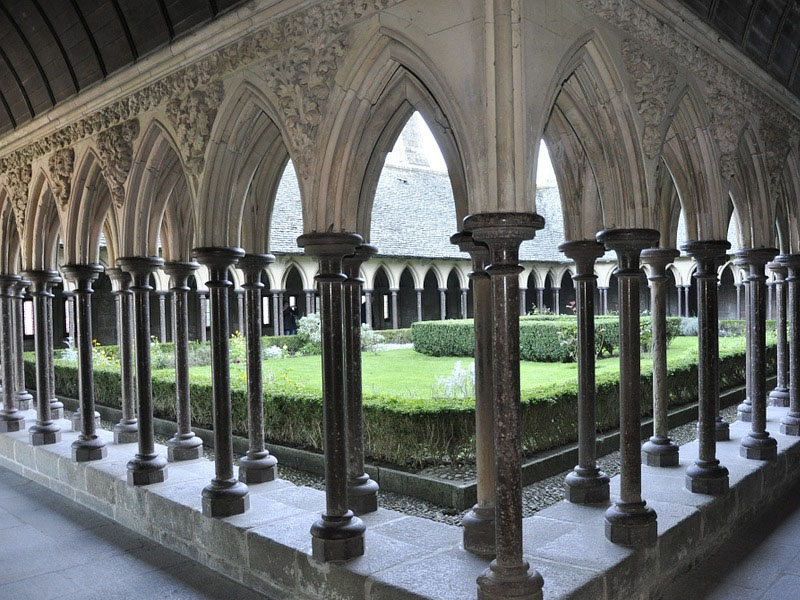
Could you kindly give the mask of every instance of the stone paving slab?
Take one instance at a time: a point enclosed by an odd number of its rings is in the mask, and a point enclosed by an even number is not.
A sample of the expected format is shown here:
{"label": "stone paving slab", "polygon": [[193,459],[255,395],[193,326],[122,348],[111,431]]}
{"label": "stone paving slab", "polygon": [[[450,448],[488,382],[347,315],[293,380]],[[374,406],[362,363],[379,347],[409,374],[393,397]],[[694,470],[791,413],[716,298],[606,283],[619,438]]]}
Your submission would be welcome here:
{"label": "stone paving slab", "polygon": [[[274,598],[313,599],[469,600],[477,596],[475,579],[489,563],[462,551],[460,528],[383,509],[366,517],[366,555],[345,564],[320,564],[311,557],[310,527],[324,507],[324,493],[279,480],[251,487],[251,508],[246,514],[224,519],[207,519],[200,510],[200,492],[213,475],[213,464],[205,459],[170,464],[166,482],[138,488],[127,486],[126,463],[135,451],[135,445],[113,445],[111,432],[97,431],[109,445],[107,459],[89,464],[73,463],[69,444],[77,437],[64,420],[62,442],[50,446],[30,447],[26,432],[0,435],[0,464],[22,474],[0,477],[0,505],[5,509],[0,524],[3,533],[18,531],[33,543],[44,534],[26,522],[24,500],[16,489],[31,478],[157,542],[252,588],[270,593]],[[733,424],[731,441],[719,444],[719,455],[731,473],[731,492],[719,498],[689,493],[684,486],[685,469],[697,454],[696,442],[681,447],[681,465],[670,469],[642,468],[643,496],[659,515],[659,540],[656,547],[634,551],[609,543],[604,534],[604,506],[575,506],[563,501],[524,520],[524,552],[531,565],[544,575],[546,599],[585,599],[644,598],[660,585],[690,567],[728,536],[738,522],[780,496],[800,475],[797,470],[787,472],[788,464],[800,464],[800,440],[778,435],[779,459],[771,464],[738,457],[738,442],[749,429],[749,424]],[[49,526],[49,533],[77,543],[87,552],[101,557],[110,550],[103,526],[74,531],[57,519]],[[779,418],[787,409],[770,408],[770,428]],[[619,476],[611,479],[612,500],[619,489]],[[90,511],[77,517],[78,528],[94,514]],[[166,448],[158,445],[156,451],[165,455]]]}

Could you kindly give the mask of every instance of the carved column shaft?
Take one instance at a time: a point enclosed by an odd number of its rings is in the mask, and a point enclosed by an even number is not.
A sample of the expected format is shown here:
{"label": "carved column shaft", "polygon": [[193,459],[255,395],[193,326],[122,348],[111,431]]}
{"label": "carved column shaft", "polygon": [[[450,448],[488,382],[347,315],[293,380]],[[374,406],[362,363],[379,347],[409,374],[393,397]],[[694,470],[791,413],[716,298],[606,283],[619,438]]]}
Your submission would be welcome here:
{"label": "carved column shaft", "polygon": [[135,405],[136,401],[134,376],[135,372],[133,361],[134,354],[133,349],[134,340],[133,335],[132,294],[130,290],[131,280],[130,274],[119,268],[108,268],[107,273],[117,284],[117,291],[113,292],[116,296],[117,304],[117,334],[119,350],[122,416],[120,421],[115,425],[113,430],[115,443],[133,443],[138,441],[138,422]]}
{"label": "carved column shaft", "polygon": [[787,309],[789,317],[789,383],[790,403],[788,413],[781,418],[780,432],[785,435],[800,436],[800,254],[783,255],[778,260],[788,268],[788,276],[785,281],[787,289],[788,304]]}
{"label": "carved column shaft", "polygon": [[[50,402],[52,416],[54,420],[60,419],[64,418],[64,405],[56,396],[57,392],[56,385],[54,363],[54,346],[53,321],[53,296],[52,294],[45,299],[45,308],[46,312],[45,319],[47,327],[47,355],[48,365],[47,369],[49,374],[51,395]],[[70,320],[70,333],[74,343],[75,337],[75,324],[74,297],[70,294],[67,304],[67,316]],[[60,276],[54,271],[54,274],[48,283],[48,291],[52,291],[53,287],[62,281]]]}
{"label": "carved column shaft", "polygon": [[14,308],[13,322],[14,338],[14,349],[15,393],[18,410],[27,410],[31,408],[33,399],[31,394],[27,390],[25,384],[24,355],[24,301],[26,289],[30,286],[30,282],[25,280],[21,280],[15,285],[16,296],[13,302]]}
{"label": "carved column shaft", "polygon": [[786,267],[779,260],[768,265],[775,277],[772,287],[775,299],[775,314],[777,338],[777,385],[768,395],[773,406],[785,407],[789,405],[790,397],[788,386],[789,382],[788,371],[789,354],[787,334],[787,326],[786,311],[787,307],[786,296],[786,284],[785,280],[787,273]]}
{"label": "carved column shaft", "polygon": [[13,349],[15,341],[13,326],[13,304],[16,293],[16,286],[20,279],[18,275],[8,275],[2,274],[0,278],[0,372],[2,372],[2,391],[3,409],[0,413],[0,433],[20,431],[24,426],[24,418],[16,405],[16,393],[14,381]]}

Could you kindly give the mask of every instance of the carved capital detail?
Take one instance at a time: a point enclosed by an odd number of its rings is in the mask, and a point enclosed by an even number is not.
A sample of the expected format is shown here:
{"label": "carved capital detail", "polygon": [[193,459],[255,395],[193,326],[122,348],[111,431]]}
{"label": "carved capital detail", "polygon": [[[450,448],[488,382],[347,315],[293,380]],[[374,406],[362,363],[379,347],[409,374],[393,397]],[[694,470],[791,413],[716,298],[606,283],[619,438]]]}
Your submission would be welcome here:
{"label": "carved capital detail", "polygon": [[53,194],[62,206],[67,205],[71,191],[71,181],[74,168],[75,153],[71,147],[56,151],[49,159],[48,164]]}
{"label": "carved capital detail", "polygon": [[626,68],[631,75],[634,86],[634,99],[637,104],[637,109],[644,122],[643,149],[649,158],[656,158],[660,152],[660,128],[666,114],[668,99],[677,78],[677,70],[674,65],[647,52],[641,44],[631,39],[626,39],[622,47],[622,57]]}
{"label": "carved capital detail", "polygon": [[117,207],[121,207],[125,196],[124,186],[131,168],[133,156],[133,142],[139,133],[139,121],[134,119],[115,126],[99,134],[97,138],[98,149],[103,173],[109,186],[112,198]]}
{"label": "carved capital detail", "polygon": [[23,164],[7,171],[7,185],[13,208],[18,232],[22,232],[24,227],[28,202],[29,188],[32,178],[32,168],[30,164]]}
{"label": "carved capital detail", "polygon": [[176,131],[178,136],[178,144],[187,169],[193,174],[197,175],[201,174],[204,167],[206,150],[218,109],[224,97],[224,87],[221,81],[215,81],[206,88],[193,90],[183,97],[171,100],[167,105],[166,109],[167,115]]}

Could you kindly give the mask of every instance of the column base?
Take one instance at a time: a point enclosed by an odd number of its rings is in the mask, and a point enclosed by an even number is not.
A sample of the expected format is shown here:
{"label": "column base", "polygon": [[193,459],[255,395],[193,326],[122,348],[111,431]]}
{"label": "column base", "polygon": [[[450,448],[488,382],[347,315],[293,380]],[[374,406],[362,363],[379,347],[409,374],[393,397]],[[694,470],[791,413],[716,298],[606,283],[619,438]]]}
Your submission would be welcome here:
{"label": "column base", "polygon": [[605,512],[605,534],[607,539],[613,543],[629,547],[653,546],[657,539],[657,516],[654,510],[641,501],[636,503],[614,505]]}
{"label": "column base", "polygon": [[710,462],[697,462],[687,468],[685,479],[685,483],[686,489],[693,493],[709,495],[719,495],[728,491],[729,487],[729,473],[726,467],[721,466],[718,460]]}
{"label": "column base", "polygon": [[746,437],[742,439],[740,450],[740,456],[748,459],[757,460],[772,461],[777,459],[777,442],[774,438],[770,437],[768,432],[761,434],[755,434],[751,433]]}
{"label": "column base", "polygon": [[355,515],[361,515],[377,511],[378,505],[378,495],[379,487],[376,481],[373,481],[366,473],[361,476],[353,479],[348,480],[347,490],[348,500],[348,505]]}
{"label": "column base", "polygon": [[275,480],[278,472],[277,459],[266,451],[249,454],[242,457],[239,461],[239,468],[238,477],[239,481],[249,485],[263,483]]}
{"label": "column base", "polygon": [[463,534],[463,544],[464,550],[481,557],[494,557],[496,553],[496,547],[494,507],[483,507],[476,505],[462,518]]}
{"label": "column base", "polygon": [[168,440],[167,447],[167,462],[178,462],[198,459],[203,457],[203,440],[193,433],[179,436],[176,434]]}
{"label": "column base", "polygon": [[720,417],[718,417],[715,423],[715,441],[730,441],[730,433],[729,424],[725,420]]}
{"label": "column base", "polygon": [[204,516],[215,518],[219,517],[223,518],[245,513],[249,508],[249,491],[246,485],[234,479],[226,480],[214,480],[202,490],[202,511]]}
{"label": "column base", "polygon": [[107,451],[105,443],[96,436],[88,439],[79,439],[74,441],[71,446],[72,450],[72,459],[76,462],[88,462],[102,459],[106,457]]}
{"label": "column base", "polygon": [[579,467],[575,467],[565,478],[565,497],[567,501],[577,504],[599,504],[608,502],[610,495],[609,483],[610,479],[606,474],[597,468],[591,469],[583,469]]}
{"label": "column base", "polygon": [[50,401],[51,417],[54,421],[55,420],[65,419],[64,411],[64,407],[63,403],[54,399]]}
{"label": "column base", "polygon": [[17,392],[16,399],[16,405],[19,410],[28,410],[32,408],[33,404],[33,396],[26,391],[22,392]]}
{"label": "column base", "polygon": [[477,600],[541,600],[543,596],[542,588],[544,584],[542,576],[535,570],[530,569],[529,564],[524,559],[518,567],[500,567],[494,560],[488,569],[477,578],[478,590]]}
{"label": "column base", "polygon": [[641,454],[642,464],[655,467],[670,467],[679,465],[679,447],[668,438],[652,436],[648,441],[643,444]]}
{"label": "column base", "polygon": [[61,441],[61,433],[60,428],[51,421],[50,423],[41,425],[37,424],[29,428],[29,443],[33,446],[50,445]]}
{"label": "column base", "polygon": [[789,436],[800,436],[800,413],[790,413],[781,418],[780,424],[780,433]]}
{"label": "column base", "polygon": [[[79,411],[75,411],[72,415],[70,419],[72,427],[72,431],[79,432],[81,431],[81,416]],[[100,428],[101,421],[99,412],[95,411],[94,417],[95,419],[95,427]]]}
{"label": "column base", "polygon": [[138,422],[134,420],[131,422],[119,422],[113,427],[114,443],[117,444],[125,444],[138,442]]}
{"label": "column base", "polygon": [[137,454],[127,465],[127,481],[128,485],[133,486],[147,485],[164,482],[167,478],[167,464],[165,459],[157,454],[151,454],[145,455]]}
{"label": "column base", "polygon": [[790,403],[790,394],[788,388],[780,388],[776,387],[769,395],[769,405],[777,407],[788,407]]}
{"label": "column base", "polygon": [[352,511],[348,510],[342,517],[332,517],[325,515],[311,526],[312,544],[312,557],[320,562],[345,561],[364,555],[364,537],[365,527],[362,521],[353,515]]}
{"label": "column base", "polygon": [[0,414],[0,433],[11,433],[20,431],[24,428],[25,422],[24,417],[19,414],[14,414],[10,415]]}
{"label": "column base", "polygon": [[745,401],[737,407],[737,417],[739,421],[746,422],[752,422],[752,406],[749,400],[745,400]]}

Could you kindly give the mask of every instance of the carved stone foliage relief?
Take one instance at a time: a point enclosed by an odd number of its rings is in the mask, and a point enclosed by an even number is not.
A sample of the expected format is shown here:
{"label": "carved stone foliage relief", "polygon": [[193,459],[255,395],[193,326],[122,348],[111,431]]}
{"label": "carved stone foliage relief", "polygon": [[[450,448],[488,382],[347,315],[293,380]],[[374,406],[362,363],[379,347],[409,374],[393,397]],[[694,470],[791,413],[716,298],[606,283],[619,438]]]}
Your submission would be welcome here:
{"label": "carved stone foliage relief", "polygon": [[124,200],[124,186],[131,168],[133,156],[133,142],[139,133],[139,120],[130,120],[98,134],[97,140],[102,170],[110,189],[111,196],[117,207],[121,207]]}
{"label": "carved stone foliage relief", "polygon": [[218,109],[224,97],[224,87],[221,81],[215,81],[205,89],[195,89],[185,96],[171,100],[167,105],[167,115],[176,131],[178,136],[177,142],[185,164],[190,173],[197,175],[201,174],[204,166],[205,152]]}
{"label": "carved stone foliage relief", "polygon": [[48,160],[48,165],[52,189],[52,193],[62,206],[67,204],[71,191],[71,180],[74,168],[74,162],[75,156],[73,148],[65,148],[54,153]]}

